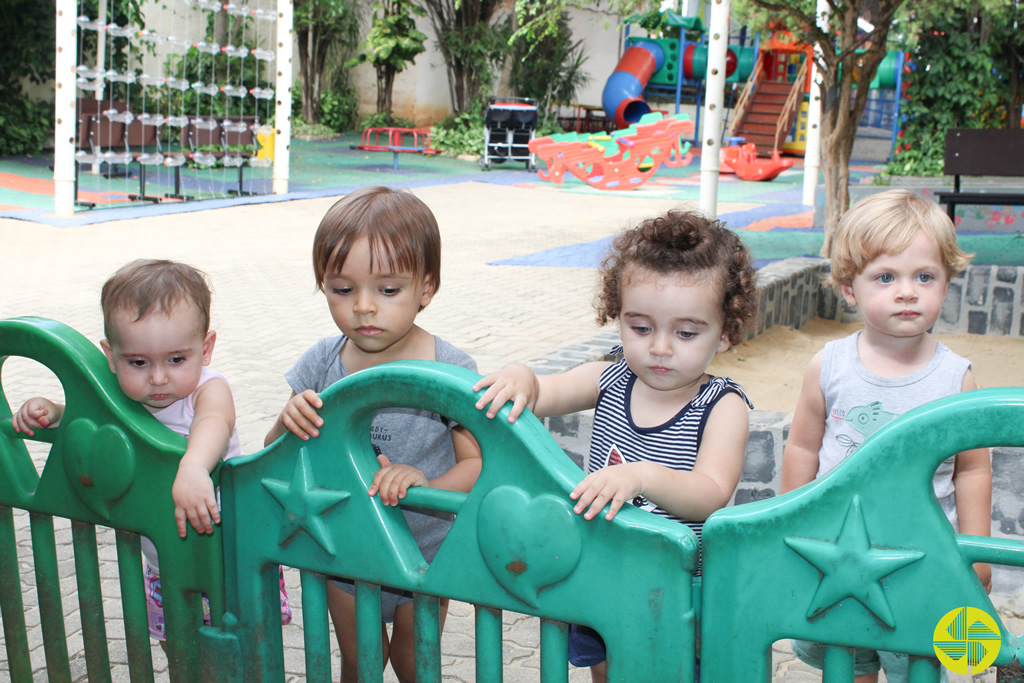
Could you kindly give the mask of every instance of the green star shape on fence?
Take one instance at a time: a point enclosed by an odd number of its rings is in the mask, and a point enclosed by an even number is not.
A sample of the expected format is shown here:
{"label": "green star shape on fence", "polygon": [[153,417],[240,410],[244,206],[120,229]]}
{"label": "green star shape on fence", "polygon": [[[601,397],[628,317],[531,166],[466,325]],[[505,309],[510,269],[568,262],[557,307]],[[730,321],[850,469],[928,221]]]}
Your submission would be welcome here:
{"label": "green star shape on fence", "polygon": [[350,492],[317,488],[306,447],[301,447],[291,482],[267,478],[260,480],[263,486],[284,509],[278,545],[284,546],[301,530],[305,530],[332,558],[336,554],[334,545],[322,516],[333,507],[351,496]]}
{"label": "green star shape on fence", "polygon": [[787,545],[821,572],[822,576],[808,609],[807,618],[810,619],[826,611],[848,597],[854,598],[891,629],[895,627],[895,621],[884,589],[880,583],[883,578],[923,557],[925,553],[915,550],[890,550],[871,546],[859,497],[854,495],[837,539],[832,541],[793,537],[783,539]]}

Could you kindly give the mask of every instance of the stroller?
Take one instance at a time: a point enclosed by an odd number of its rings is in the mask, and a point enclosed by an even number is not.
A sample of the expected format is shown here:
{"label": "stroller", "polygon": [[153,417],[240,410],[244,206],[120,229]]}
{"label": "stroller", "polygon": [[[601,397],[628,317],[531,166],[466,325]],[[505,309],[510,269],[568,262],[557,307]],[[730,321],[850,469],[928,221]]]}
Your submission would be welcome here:
{"label": "stroller", "polygon": [[502,163],[506,161],[520,161],[526,163],[526,168],[531,171],[536,169],[535,156],[528,149],[529,142],[534,138],[538,123],[538,112],[536,99],[507,97],[502,98],[490,97],[484,121],[484,152],[480,160],[481,166],[486,170],[491,170],[493,163]]}

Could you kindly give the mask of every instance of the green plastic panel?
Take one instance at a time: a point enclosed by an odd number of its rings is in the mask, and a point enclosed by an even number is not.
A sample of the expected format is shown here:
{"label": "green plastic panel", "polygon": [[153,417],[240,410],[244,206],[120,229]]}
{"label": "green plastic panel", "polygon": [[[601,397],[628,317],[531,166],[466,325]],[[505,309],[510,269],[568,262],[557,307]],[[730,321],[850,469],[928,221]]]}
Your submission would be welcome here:
{"label": "green plastic panel", "polygon": [[[690,529],[627,506],[611,521],[586,521],[573,513],[568,494],[583,475],[529,412],[510,425],[505,407],[492,421],[474,407],[477,397],[470,389],[480,376],[462,368],[435,362],[402,362],[379,366],[349,376],[324,392],[321,436],[307,442],[288,434],[258,454],[227,461],[222,470],[222,497],[228,580],[228,606],[238,623],[235,633],[241,649],[245,680],[282,680],[281,627],[277,611],[276,564],[542,617],[551,621],[585,623],[602,633],[608,645],[610,680],[692,681],[695,627],[690,579],[696,562],[696,540]],[[455,522],[431,565],[426,564],[398,508],[384,506],[366,493],[378,465],[369,438],[371,421],[376,410],[389,407],[429,408],[466,426],[482,446],[483,471],[470,494],[411,488],[405,504],[420,508],[458,511]]]}
{"label": "green plastic panel", "polygon": [[[176,681],[194,681],[199,677],[198,628],[201,623],[198,593],[208,594],[217,615],[223,612],[223,564],[220,532],[201,536],[191,531],[185,540],[178,537],[170,491],[186,441],[162,425],[139,404],[125,398],[101,351],[78,332],[56,321],[31,316],[0,321],[0,368],[10,356],[36,360],[57,375],[66,396],[66,411],[58,428],[37,431],[38,440],[52,443],[42,474],[38,476],[21,434],[12,431],[10,406],[0,387],[0,505],[33,512],[33,521],[59,517],[148,536],[160,552],[163,597],[171,660],[171,678]],[[135,591],[123,593],[126,612],[143,605],[141,569]],[[34,548],[37,567],[45,567],[46,547]],[[44,624],[44,639],[62,630],[55,624]],[[148,656],[148,635],[144,642],[145,653],[130,652],[128,656]],[[65,648],[65,643],[45,643],[47,648]],[[56,610],[51,618],[55,621],[63,618]],[[82,539],[94,536],[86,530]]]}
{"label": "green plastic panel", "polygon": [[[1024,387],[971,391],[922,406],[885,426],[863,443],[856,453],[822,478],[780,497],[721,510],[710,517],[703,530],[702,683],[767,682],[771,644],[777,640],[795,638],[850,647],[866,647],[934,658],[933,635],[939,620],[951,610],[967,606],[985,610],[999,625],[1000,619],[971,565],[982,560],[1024,567],[1024,544],[1004,539],[956,535],[934,497],[931,481],[937,466],[949,456],[975,447],[1024,446]],[[1021,640],[1003,628],[997,666],[1023,655]]]}

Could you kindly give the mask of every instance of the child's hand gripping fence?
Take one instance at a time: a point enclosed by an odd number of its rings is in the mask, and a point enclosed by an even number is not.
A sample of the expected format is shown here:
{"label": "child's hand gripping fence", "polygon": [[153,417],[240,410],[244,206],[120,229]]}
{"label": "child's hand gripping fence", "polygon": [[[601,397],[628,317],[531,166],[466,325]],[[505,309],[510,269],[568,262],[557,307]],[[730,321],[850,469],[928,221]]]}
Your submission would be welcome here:
{"label": "child's hand gripping fence", "polygon": [[110,681],[111,670],[103,600],[101,589],[95,525],[115,528],[128,662],[132,681],[153,680],[143,581],[139,533],[152,539],[159,552],[171,680],[191,683],[199,677],[198,627],[202,624],[200,592],[209,596],[216,624],[223,609],[223,562],[219,530],[206,537],[190,531],[186,539],[178,538],[170,490],[186,441],[162,425],[141,406],[124,396],[101,351],[73,329],[51,320],[27,317],[0,321],[0,367],[12,355],[41,362],[59,378],[66,396],[66,410],[58,428],[37,430],[33,440],[53,443],[40,477],[22,439],[11,427],[11,410],[0,386],[0,601],[11,680],[32,680],[33,670],[27,636],[12,508],[28,511],[47,678],[51,681],[72,680],[63,612],[53,516],[71,519],[78,598],[89,681]]}
{"label": "child's hand gripping fence", "polygon": [[[994,664],[1003,665],[1024,655],[1021,638],[1008,632],[971,566],[977,561],[1024,567],[1024,544],[1012,540],[955,534],[933,493],[932,478],[937,466],[950,455],[980,447],[1024,445],[1024,387],[970,391],[922,406],[883,427],[831,473],[786,495],[716,512],[703,529],[702,682],[768,681],[771,643],[781,639],[795,638],[833,645],[825,653],[825,681],[853,681],[853,646],[910,654],[910,682],[938,682],[940,662],[935,659],[935,641],[942,641],[951,661],[974,661],[999,648]],[[947,614],[967,606],[992,616],[999,633],[978,626],[972,617],[964,634],[936,627]]]}
{"label": "child's hand gripping fence", "polygon": [[[479,395],[470,390],[479,375],[455,366],[432,362],[401,362],[375,367],[347,377],[324,392],[320,437],[305,442],[289,434],[259,453],[230,460],[221,469],[228,608],[224,629],[203,629],[204,671],[207,680],[284,680],[276,565],[300,567],[307,681],[332,680],[324,576],[344,576],[355,580],[361,681],[381,681],[380,584],[414,593],[418,681],[440,681],[438,597],[475,603],[477,681],[501,681],[501,609],[541,616],[541,680],[566,681],[567,621],[588,625],[601,632],[608,646],[610,680],[693,681],[695,624],[691,600],[691,577],[696,563],[696,540],[690,529],[627,506],[610,522],[599,518],[588,522],[573,513],[569,493],[583,475],[529,412],[510,425],[507,406],[491,421],[473,407]],[[469,494],[413,487],[404,500],[405,506],[456,513],[457,517],[432,564],[424,560],[399,508],[386,507],[366,493],[379,466],[368,436],[375,411],[392,406],[429,409],[454,420],[471,432],[483,450],[482,474]]]}

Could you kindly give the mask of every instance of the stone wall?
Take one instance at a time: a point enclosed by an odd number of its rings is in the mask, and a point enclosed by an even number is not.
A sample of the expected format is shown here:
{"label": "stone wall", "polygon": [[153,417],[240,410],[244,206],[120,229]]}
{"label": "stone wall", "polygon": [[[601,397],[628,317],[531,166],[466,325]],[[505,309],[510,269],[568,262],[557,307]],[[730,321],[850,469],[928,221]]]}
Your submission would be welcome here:
{"label": "stone wall", "polygon": [[[1021,303],[1024,267],[973,266],[950,283],[950,290],[935,332],[989,334],[1024,338],[1024,308]],[[857,313],[838,296],[819,285],[829,265],[826,259],[804,257],[788,259],[768,266],[761,271],[761,310],[752,337],[775,324],[799,327],[815,316],[846,322],[858,321]],[[755,410],[750,413],[750,431],[742,476],[731,505],[774,497],[779,492],[782,456],[792,418],[792,414]],[[996,448],[992,449],[993,487],[992,535],[1024,541],[1024,477],[1020,476],[1024,448]],[[610,351],[618,342],[617,331],[608,331],[582,343],[566,347],[528,363],[539,374],[556,374],[584,362],[612,358]],[[564,450],[584,471],[593,424],[593,410],[544,420],[544,424]],[[993,571],[993,599],[1002,612],[1024,617],[1024,568],[998,566]]]}

